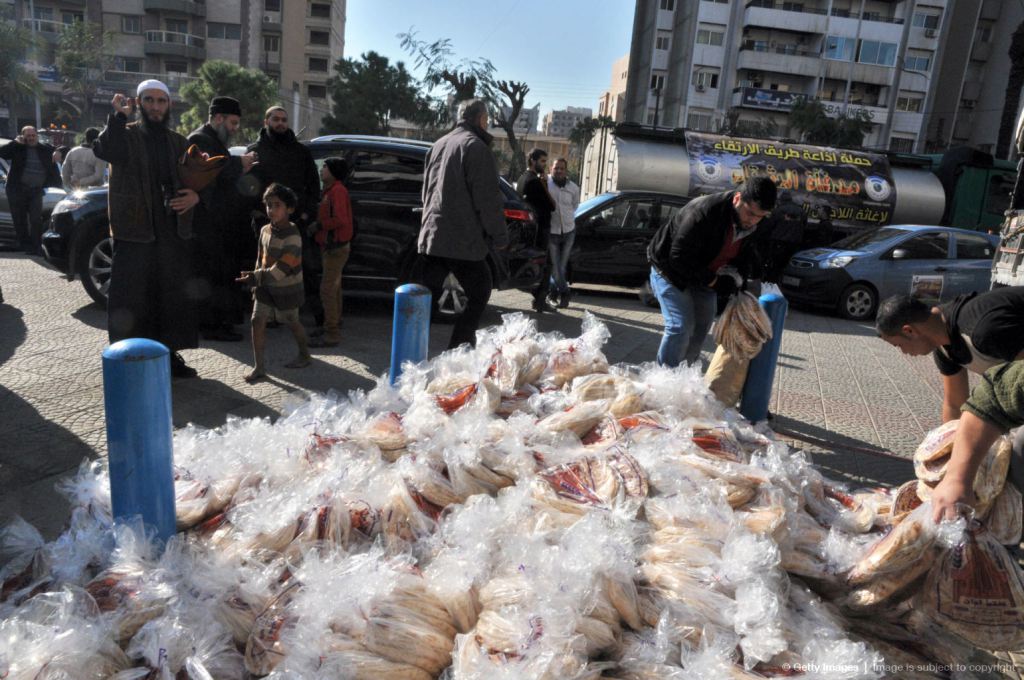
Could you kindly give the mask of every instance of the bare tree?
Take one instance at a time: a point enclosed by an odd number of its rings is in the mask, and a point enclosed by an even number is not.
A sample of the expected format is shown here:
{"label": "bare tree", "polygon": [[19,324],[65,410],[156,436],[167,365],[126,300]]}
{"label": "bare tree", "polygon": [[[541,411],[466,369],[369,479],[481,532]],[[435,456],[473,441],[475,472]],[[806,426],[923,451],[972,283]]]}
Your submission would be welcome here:
{"label": "bare tree", "polygon": [[509,166],[508,177],[513,180],[521,173],[525,166],[524,154],[515,133],[515,124],[524,106],[526,96],[529,91],[529,87],[525,82],[507,81],[497,81],[496,88],[509,102],[507,107],[498,107],[495,115],[498,126],[504,130],[508,139],[512,158]]}

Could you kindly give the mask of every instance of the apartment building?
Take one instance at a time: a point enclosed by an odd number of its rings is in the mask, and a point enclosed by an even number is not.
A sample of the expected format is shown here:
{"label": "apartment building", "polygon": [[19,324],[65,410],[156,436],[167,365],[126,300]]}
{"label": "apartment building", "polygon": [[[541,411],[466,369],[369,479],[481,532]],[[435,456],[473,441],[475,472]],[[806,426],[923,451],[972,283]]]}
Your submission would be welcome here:
{"label": "apartment building", "polygon": [[542,135],[561,138],[567,138],[573,129],[579,121],[592,117],[592,109],[585,107],[574,107],[570,106],[563,110],[554,110],[544,115],[542,126]]}
{"label": "apartment building", "polygon": [[[523,106],[513,128],[517,136],[536,136],[540,119],[540,105],[539,103],[530,108]],[[507,117],[511,112],[511,108],[507,106],[501,106],[502,110]]]}
{"label": "apartment building", "polygon": [[[281,103],[291,112],[293,129],[306,131],[306,136],[317,135],[321,120],[328,112],[327,82],[335,62],[344,52],[345,0],[100,0],[13,0],[15,19],[36,33],[40,47],[30,67],[36,71],[44,88],[39,113],[42,124],[56,115],[63,90],[54,66],[54,49],[64,26],[78,20],[98,23],[112,36],[113,65],[102,76],[93,101],[98,105],[109,103],[112,94],[130,89],[146,77],[164,80],[174,93],[193,78],[206,59],[221,59],[264,71],[278,82]],[[32,102],[14,112],[20,125],[37,122]],[[102,120],[75,121],[79,128]],[[105,109],[97,108],[97,116],[105,116]]]}
{"label": "apartment building", "polygon": [[779,136],[790,136],[788,114],[796,100],[809,97],[823,101],[827,115],[834,117],[858,111],[868,114],[873,125],[863,144],[870,148],[923,152],[966,143],[991,152],[994,148],[1009,67],[1007,49],[1012,32],[1024,17],[1021,3],[981,0],[637,0],[624,105],[624,120],[656,125],[715,131],[730,113],[742,123],[775,122]]}
{"label": "apartment building", "polygon": [[629,56],[628,54],[613,63],[609,89],[603,93],[599,101],[597,110],[599,116],[606,116],[611,118],[616,122],[622,122],[625,118],[625,96],[627,87],[629,71]]}

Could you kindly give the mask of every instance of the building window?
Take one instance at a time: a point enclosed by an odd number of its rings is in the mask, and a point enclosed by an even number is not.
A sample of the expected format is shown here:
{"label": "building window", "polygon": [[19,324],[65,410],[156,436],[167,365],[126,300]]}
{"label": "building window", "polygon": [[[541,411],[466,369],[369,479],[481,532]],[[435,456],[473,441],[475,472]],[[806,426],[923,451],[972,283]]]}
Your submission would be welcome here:
{"label": "building window", "polygon": [[54,15],[54,11],[52,7],[44,7],[34,6],[33,11],[35,19],[43,21],[53,21]]}
{"label": "building window", "polygon": [[917,53],[909,53],[905,56],[904,65],[904,70],[928,72],[930,70],[931,52],[919,52]]}
{"label": "building window", "polygon": [[905,93],[898,96],[896,102],[896,111],[919,113],[923,110],[923,97],[919,95],[914,95]]}
{"label": "building window", "polygon": [[264,7],[265,11],[277,12],[281,11],[281,0],[264,0]]}
{"label": "building window", "polygon": [[141,34],[141,17],[137,16],[133,16],[123,15],[121,18],[121,29],[123,33],[134,34]]}
{"label": "building window", "polygon": [[316,57],[308,57],[308,66],[307,70],[310,72],[328,72],[328,59]]}
{"label": "building window", "polygon": [[828,36],[826,40],[824,57],[827,59],[836,60],[852,61],[856,44],[856,40],[852,38],[847,38],[835,36]]}
{"label": "building window", "polygon": [[280,36],[274,35],[263,35],[263,48],[265,52],[270,52],[275,53],[280,52]]}
{"label": "building window", "polygon": [[710,131],[712,128],[712,115],[708,113],[690,112],[687,118],[687,128],[697,131]]}
{"label": "building window", "polygon": [[84,22],[84,13],[78,12],[62,11],[62,22],[66,25],[70,25],[76,22]]}
{"label": "building window", "polygon": [[882,65],[883,66],[892,66],[895,64],[897,44],[866,40],[861,41],[861,42],[857,61],[861,63]]}
{"label": "building window", "polygon": [[705,66],[697,69],[693,72],[692,81],[693,86],[699,91],[710,89],[714,89],[718,88],[719,74],[717,71],[708,70]]}
{"label": "building window", "polygon": [[330,18],[331,14],[331,5],[327,4],[314,3],[310,5],[310,16],[317,18]]}
{"label": "building window", "polygon": [[650,85],[650,90],[660,90],[664,89],[665,76],[660,74],[652,74]]}
{"label": "building window", "polygon": [[165,72],[169,74],[171,73],[188,75],[188,66],[187,62],[181,62],[169,61],[165,63]]}
{"label": "building window", "polygon": [[977,99],[961,99],[961,107],[965,109],[974,109],[977,104]]}
{"label": "building window", "polygon": [[991,42],[992,34],[992,26],[979,24],[976,30],[975,37],[975,41],[981,43],[987,43]]}
{"label": "building window", "polygon": [[330,36],[329,32],[323,31],[311,31],[309,35],[309,41],[311,45],[322,45],[326,46],[329,45],[329,40]]}
{"label": "building window", "polygon": [[666,51],[669,49],[670,40],[670,36],[659,36],[656,38],[656,42],[655,46],[657,50],[661,50]]}
{"label": "building window", "polygon": [[698,29],[696,43],[708,45],[721,46],[724,40],[724,31],[715,27],[707,26],[703,26]]}
{"label": "building window", "polygon": [[309,98],[326,99],[327,95],[327,88],[325,85],[317,84],[307,84],[307,93]]}
{"label": "building window", "polygon": [[720,4],[727,4],[729,0],[703,0],[703,1],[719,3]]}
{"label": "building window", "polygon": [[240,24],[229,24],[225,23],[207,22],[207,37],[221,39],[240,40],[241,36],[241,28]]}
{"label": "building window", "polygon": [[915,12],[912,19],[912,25],[915,27],[930,29],[938,29],[941,22],[941,15]]}
{"label": "building window", "polygon": [[142,72],[142,59],[138,58],[120,57],[115,57],[115,66],[117,70],[125,72],[136,73]]}
{"label": "building window", "polygon": [[674,11],[675,0],[660,0],[660,9],[667,11]]}
{"label": "building window", "polygon": [[167,32],[186,34],[188,33],[188,24],[187,20],[173,19],[166,19],[165,24]]}

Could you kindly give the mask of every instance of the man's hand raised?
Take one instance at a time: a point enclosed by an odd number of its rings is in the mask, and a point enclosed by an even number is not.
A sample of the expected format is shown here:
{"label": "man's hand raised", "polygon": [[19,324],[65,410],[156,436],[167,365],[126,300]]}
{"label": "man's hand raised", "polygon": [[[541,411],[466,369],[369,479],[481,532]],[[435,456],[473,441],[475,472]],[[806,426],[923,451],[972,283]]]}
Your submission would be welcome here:
{"label": "man's hand raised", "polygon": [[115,112],[123,114],[128,118],[133,113],[134,107],[134,99],[121,94],[115,94],[113,97],[111,102]]}

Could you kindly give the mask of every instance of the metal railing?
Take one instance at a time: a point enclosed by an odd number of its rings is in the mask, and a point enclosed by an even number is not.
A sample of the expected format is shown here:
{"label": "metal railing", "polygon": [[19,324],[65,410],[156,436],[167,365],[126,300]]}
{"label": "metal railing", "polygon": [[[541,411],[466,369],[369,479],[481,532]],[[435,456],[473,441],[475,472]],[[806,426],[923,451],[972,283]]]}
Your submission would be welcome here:
{"label": "metal railing", "polygon": [[171,73],[156,73],[136,72],[109,70],[104,72],[103,80],[108,83],[123,83],[132,85],[136,85],[144,80],[151,79],[156,79],[162,81],[172,90],[177,90],[182,86],[197,79],[197,77],[185,74]]}
{"label": "metal railing", "polygon": [[22,21],[25,27],[36,32],[46,33],[59,34],[69,25],[59,21],[43,19],[24,18]]}
{"label": "metal railing", "polygon": [[807,50],[794,45],[779,45],[773,46],[766,42],[760,41],[747,40],[742,43],[740,47],[740,51],[749,51],[771,53],[793,56],[812,57],[816,57],[820,55],[815,51]]}
{"label": "metal railing", "polygon": [[[774,3],[769,0],[752,0],[746,4],[745,8],[757,8],[820,15],[829,15],[828,9],[789,5],[784,7],[781,3]],[[887,17],[875,12],[865,12],[861,17],[859,13],[837,8],[832,8],[831,16],[842,18],[861,19],[868,21],[897,24],[904,24],[904,18]]]}
{"label": "metal railing", "polygon": [[157,43],[174,44],[200,48],[205,48],[205,39],[197,35],[167,31],[145,31],[145,37],[146,41],[152,43]]}

